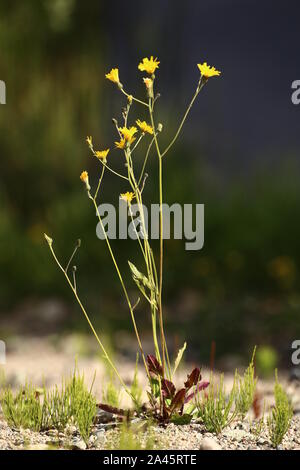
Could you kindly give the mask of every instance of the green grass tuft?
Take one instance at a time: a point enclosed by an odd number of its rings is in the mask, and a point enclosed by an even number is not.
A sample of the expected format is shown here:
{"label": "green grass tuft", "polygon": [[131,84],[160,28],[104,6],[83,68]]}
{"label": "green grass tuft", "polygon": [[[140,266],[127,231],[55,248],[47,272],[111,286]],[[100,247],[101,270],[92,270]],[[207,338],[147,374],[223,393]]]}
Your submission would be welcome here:
{"label": "green grass tuft", "polygon": [[228,426],[233,421],[237,415],[234,405],[236,394],[236,383],[234,382],[232,389],[228,397],[226,395],[224,385],[224,376],[221,374],[219,385],[215,385],[213,376],[211,376],[210,387],[209,385],[208,391],[199,398],[200,393],[196,399],[197,411],[198,416],[202,421],[208,431],[213,433],[220,434],[224,428]]}
{"label": "green grass tuft", "polygon": [[278,447],[281,443],[285,435],[289,428],[291,419],[293,415],[293,409],[288,397],[286,393],[281,385],[278,381],[277,369],[275,373],[276,380],[274,388],[275,403],[275,407],[272,408],[270,416],[268,418],[267,423],[271,442],[274,448]]}
{"label": "green grass tuft", "polygon": [[103,402],[104,403],[113,407],[118,408],[119,408],[120,404],[120,391],[115,385],[113,381],[112,376],[107,384],[105,389],[102,394],[102,398]]}
{"label": "green grass tuft", "polygon": [[235,405],[236,411],[243,420],[250,409],[253,403],[254,399],[257,382],[257,378],[255,378],[255,370],[254,366],[255,348],[254,350],[251,361],[248,367],[244,373],[243,377],[240,376],[236,370],[235,376],[236,388]]}
{"label": "green grass tuft", "polygon": [[62,431],[64,430],[67,424],[72,423],[77,427],[84,441],[87,443],[96,413],[96,400],[91,391],[86,388],[84,381],[84,376],[79,374],[76,369],[68,380],[62,380],[61,390],[57,386],[51,391],[47,391],[45,387],[42,389],[37,389],[31,384],[27,384],[14,394],[10,388],[4,388],[1,394],[0,399],[4,417],[10,427],[30,429],[37,432],[53,428]]}
{"label": "green grass tuft", "polygon": [[[110,450],[151,450],[160,448],[155,444],[155,437],[151,427],[151,424],[147,423],[146,425],[146,429],[142,430],[140,425],[131,425],[125,421],[121,427],[119,431],[118,436],[114,439],[111,438],[108,442],[106,447]],[[142,427],[144,427],[145,423],[142,423]]]}

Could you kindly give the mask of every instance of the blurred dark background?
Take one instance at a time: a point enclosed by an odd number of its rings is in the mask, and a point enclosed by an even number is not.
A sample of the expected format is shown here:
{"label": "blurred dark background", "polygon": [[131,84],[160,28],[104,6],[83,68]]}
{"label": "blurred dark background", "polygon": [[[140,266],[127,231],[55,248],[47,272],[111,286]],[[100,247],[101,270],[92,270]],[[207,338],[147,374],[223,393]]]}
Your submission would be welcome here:
{"label": "blurred dark background", "polygon": [[[299,55],[299,1],[243,0],[178,1],[164,0],[122,2],[65,0],[3,0],[0,5],[0,77],[7,85],[7,104],[0,107],[0,316],[0,337],[18,333],[45,334],[88,329],[61,275],[51,258],[43,237],[44,231],[53,236],[59,257],[67,261],[78,236],[83,240],[77,261],[80,291],[95,323],[117,344],[125,331],[130,331],[130,320],[117,279],[104,243],[95,237],[96,218],[79,181],[80,171],[88,169],[94,184],[99,169],[89,154],[84,138],[92,134],[97,147],[112,147],[116,135],[110,119],[119,116],[125,99],[103,75],[113,67],[119,67],[121,80],[128,90],[143,96],[144,90],[137,64],[145,56],[156,55],[161,62],[157,77],[161,97],[157,105],[158,119],[165,124],[161,145],[168,143],[194,90],[199,74],[196,64],[205,61],[221,70],[222,77],[210,81],[201,94],[190,115],[180,139],[165,162],[166,202],[205,203],[205,246],[200,252],[186,252],[182,241],[167,241],[165,268],[165,309],[171,347],[176,348],[187,337],[191,358],[205,361],[209,358],[211,342],[216,340],[217,358],[235,354],[248,355],[255,343],[276,349],[282,363],[289,361],[291,342],[300,336],[300,251],[299,122],[300,108],[291,103],[291,82],[300,78]],[[127,259],[133,259],[136,246],[131,240],[113,243],[133,298],[136,293],[127,268]],[[117,202],[119,193],[128,189],[112,175],[106,175],[102,198],[107,202]],[[145,197],[157,202],[156,186],[157,162],[152,157]],[[138,323],[150,330],[150,320],[146,304],[141,304],[137,313]],[[118,152],[111,152],[111,165],[120,165]]]}

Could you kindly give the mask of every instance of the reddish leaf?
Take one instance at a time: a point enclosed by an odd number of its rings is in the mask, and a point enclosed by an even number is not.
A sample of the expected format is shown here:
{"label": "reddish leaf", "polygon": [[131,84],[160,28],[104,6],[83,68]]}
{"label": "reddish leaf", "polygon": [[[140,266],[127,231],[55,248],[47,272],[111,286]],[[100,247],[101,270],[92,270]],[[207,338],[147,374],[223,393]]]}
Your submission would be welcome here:
{"label": "reddish leaf", "polygon": [[191,374],[188,375],[187,380],[184,384],[187,389],[190,389],[192,386],[197,384],[201,378],[200,370],[199,368],[195,368],[191,373]]}
{"label": "reddish leaf", "polygon": [[203,382],[199,382],[194,391],[185,398],[185,403],[187,403],[194,398],[195,395],[202,390],[206,389],[209,385],[209,382],[207,382],[201,381]]}
{"label": "reddish leaf", "polygon": [[260,416],[262,411],[261,401],[261,397],[256,391],[254,397],[254,398],[252,406],[255,417],[257,420]]}
{"label": "reddish leaf", "polygon": [[174,394],[175,394],[176,388],[174,384],[170,381],[166,379],[163,379],[161,383],[162,391],[164,398],[173,398]]}
{"label": "reddish leaf", "polygon": [[148,355],[147,358],[147,360],[149,372],[155,375],[163,376],[162,375],[162,367],[154,355]]}
{"label": "reddish leaf", "polygon": [[117,408],[111,406],[106,404],[99,403],[97,406],[98,408],[109,413],[114,414],[120,416],[127,416],[130,411]]}
{"label": "reddish leaf", "polygon": [[175,395],[172,400],[170,408],[172,414],[176,409],[180,409],[183,407],[185,399],[186,391],[186,389],[182,388],[184,389],[180,389]]}

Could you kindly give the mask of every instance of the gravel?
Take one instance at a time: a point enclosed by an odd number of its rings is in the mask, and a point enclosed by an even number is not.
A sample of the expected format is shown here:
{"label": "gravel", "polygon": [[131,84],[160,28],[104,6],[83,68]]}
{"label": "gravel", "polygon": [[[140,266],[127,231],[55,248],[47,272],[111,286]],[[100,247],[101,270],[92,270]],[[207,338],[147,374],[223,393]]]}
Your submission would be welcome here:
{"label": "gravel", "polygon": [[[61,342],[27,338],[25,342],[16,340],[12,343],[8,343],[7,363],[4,369],[7,383],[14,389],[28,380],[40,386],[45,378],[47,387],[51,387],[55,384],[60,384],[62,375],[68,375],[74,365],[74,358],[82,341],[77,338],[66,338]],[[150,431],[144,431],[141,440],[145,442],[147,437],[147,432],[151,432],[154,443],[154,448],[176,450],[265,450],[272,449],[266,426],[259,436],[255,436],[250,427],[250,422],[253,416],[247,416],[243,422],[234,422],[219,435],[208,433],[201,424],[194,422],[188,425],[177,426],[172,423],[165,427],[153,426]],[[81,450],[90,449],[106,449],[118,444],[120,431],[116,422],[112,422],[110,414],[101,411],[98,416],[97,423],[87,446],[81,439],[78,432],[74,426],[70,426],[65,433],[59,433],[55,430],[38,433],[23,429],[19,430],[10,428],[0,414],[0,450],[13,450],[28,449],[32,450],[75,449]],[[300,450],[300,382],[296,379],[288,381],[288,374],[280,378],[292,400],[295,412],[290,428],[286,435],[280,448],[284,450]],[[102,400],[103,384],[107,379],[107,371],[104,364],[99,361],[94,353],[82,355],[78,362],[79,370],[84,371],[87,384],[92,383],[94,372],[97,371],[94,389],[98,399]],[[259,393],[269,407],[273,402],[273,381],[259,381]],[[122,375],[126,383],[130,385],[134,372],[134,363],[120,358],[117,363],[121,366]],[[225,374],[225,386],[230,388],[233,378],[232,374]],[[139,377],[142,388],[146,389],[144,374],[141,369]],[[186,373],[182,370],[178,379],[178,384],[184,380]],[[123,394],[123,408],[129,404]],[[202,370],[203,377],[209,376],[209,371]],[[68,349],[63,349],[66,344]]]}
{"label": "gravel", "polygon": [[[250,425],[245,421],[243,430],[240,429],[241,423],[233,423],[230,428],[226,428],[219,436],[206,432],[202,425],[195,423],[188,425],[178,426],[171,424],[165,427],[157,427],[150,429],[154,439],[154,449],[182,450],[272,450],[267,430],[263,430],[260,436],[255,436],[250,430]],[[85,450],[88,446],[77,436],[73,437],[68,434],[59,433],[53,431],[37,433],[27,430],[18,430],[9,428],[3,419],[0,419],[0,450],[49,450],[54,449]],[[119,438],[119,428],[110,429],[96,428],[90,438],[88,448],[102,450],[116,446]],[[280,449],[285,450],[300,450],[300,417],[293,417],[291,426],[284,439]]]}

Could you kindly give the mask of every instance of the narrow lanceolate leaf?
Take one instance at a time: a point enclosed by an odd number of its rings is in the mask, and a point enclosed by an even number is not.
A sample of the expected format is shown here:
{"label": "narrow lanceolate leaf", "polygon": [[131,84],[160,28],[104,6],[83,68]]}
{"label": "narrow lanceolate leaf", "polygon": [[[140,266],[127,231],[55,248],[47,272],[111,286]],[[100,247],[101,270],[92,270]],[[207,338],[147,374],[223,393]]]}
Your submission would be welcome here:
{"label": "narrow lanceolate leaf", "polygon": [[175,362],[173,373],[173,375],[174,375],[178,367],[179,366],[183,356],[185,350],[187,345],[186,341],[183,346],[179,351],[176,359]]}
{"label": "narrow lanceolate leaf", "polygon": [[165,398],[170,399],[168,398],[173,398],[174,395],[176,390],[175,385],[170,381],[166,379],[163,379],[161,382],[162,393],[164,397]]}
{"label": "narrow lanceolate leaf", "polygon": [[[134,264],[129,261],[128,262],[131,271],[132,277],[137,286],[141,292],[150,304],[154,306],[154,308],[157,308],[157,301],[156,301],[158,294],[157,290],[154,284],[143,274],[136,268]],[[149,291],[145,292],[147,288]],[[150,290],[150,295],[149,293]]]}
{"label": "narrow lanceolate leaf", "polygon": [[135,281],[136,282],[141,283],[151,291],[155,291],[155,287],[151,281],[135,267],[135,265],[129,261],[128,262],[129,266],[131,270],[132,276]]}
{"label": "narrow lanceolate leaf", "polygon": [[190,389],[192,386],[197,384],[201,378],[200,369],[198,368],[194,368],[192,372],[187,376],[187,380],[184,384],[187,389]]}
{"label": "narrow lanceolate leaf", "polygon": [[187,390],[183,388],[178,391],[173,398],[170,407],[171,412],[172,414],[175,410],[180,409],[183,407],[185,399],[186,391]]}
{"label": "narrow lanceolate leaf", "polygon": [[203,382],[199,382],[194,391],[185,398],[185,404],[192,400],[199,392],[205,389],[209,386],[209,382],[201,381]]}
{"label": "narrow lanceolate leaf", "polygon": [[162,368],[162,367],[158,361],[155,356],[151,355],[147,355],[147,360],[149,372],[155,375],[162,376],[163,371]]}

